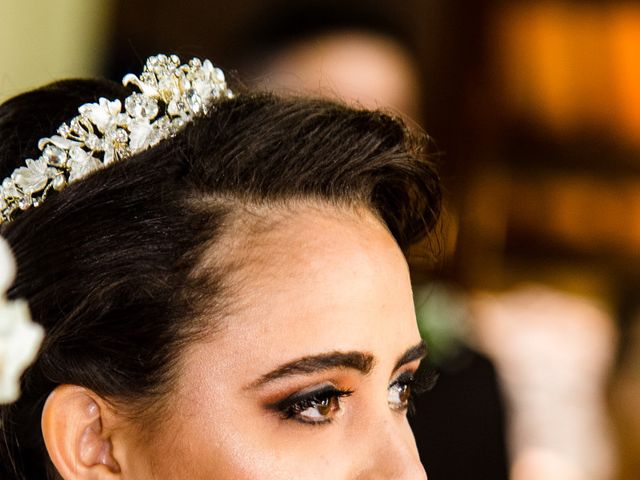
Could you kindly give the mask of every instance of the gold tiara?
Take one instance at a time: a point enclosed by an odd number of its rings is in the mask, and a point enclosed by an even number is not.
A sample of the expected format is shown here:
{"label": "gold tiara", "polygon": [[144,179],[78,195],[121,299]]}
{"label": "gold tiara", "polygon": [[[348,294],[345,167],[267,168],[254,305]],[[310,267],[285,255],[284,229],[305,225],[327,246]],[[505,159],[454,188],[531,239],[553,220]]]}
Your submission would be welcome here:
{"label": "gold tiara", "polygon": [[41,155],[36,159],[28,159],[8,177],[3,180],[0,186],[0,224],[13,220],[18,212],[41,205],[51,190],[60,191],[68,185],[112,164],[148,149],[162,140],[173,136],[195,117],[204,115],[212,108],[214,100],[234,97],[226,83],[224,73],[208,60],[193,59],[181,66],[179,57],[159,54],[148,58],[140,76],[126,74],[122,81],[124,86],[133,85],[140,91],[131,94],[124,101],[102,98],[96,103],[88,103],[79,107],[77,116],[57,129],[57,134],[39,140],[38,145]]}

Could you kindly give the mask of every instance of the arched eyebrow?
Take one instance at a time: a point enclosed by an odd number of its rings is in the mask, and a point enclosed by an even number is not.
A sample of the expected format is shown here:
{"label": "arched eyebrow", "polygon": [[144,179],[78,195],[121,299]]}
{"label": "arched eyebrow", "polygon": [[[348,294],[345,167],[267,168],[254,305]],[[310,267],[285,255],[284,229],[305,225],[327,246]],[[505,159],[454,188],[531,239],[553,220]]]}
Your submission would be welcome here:
{"label": "arched eyebrow", "polygon": [[394,371],[398,369],[404,365],[412,362],[418,360],[425,358],[428,354],[428,349],[426,344],[424,340],[422,340],[412,347],[407,350],[398,360],[395,365]]}
{"label": "arched eyebrow", "polygon": [[328,353],[303,357],[284,364],[269,372],[263,375],[257,380],[251,383],[248,388],[257,388],[276,380],[291,376],[300,375],[308,375],[332,369],[353,369],[361,372],[366,375],[371,371],[374,363],[374,356],[368,353],[355,351],[347,352],[334,351]]}
{"label": "arched eyebrow", "polygon": [[[273,381],[292,376],[313,374],[332,369],[354,369],[365,375],[370,373],[375,364],[375,358],[371,353],[355,351],[345,352],[335,351],[317,355],[303,357],[286,363],[263,375],[255,381],[248,385],[247,389],[253,389],[258,388]],[[421,341],[403,353],[395,364],[394,371],[407,363],[424,358],[427,354],[427,348],[425,342]]]}

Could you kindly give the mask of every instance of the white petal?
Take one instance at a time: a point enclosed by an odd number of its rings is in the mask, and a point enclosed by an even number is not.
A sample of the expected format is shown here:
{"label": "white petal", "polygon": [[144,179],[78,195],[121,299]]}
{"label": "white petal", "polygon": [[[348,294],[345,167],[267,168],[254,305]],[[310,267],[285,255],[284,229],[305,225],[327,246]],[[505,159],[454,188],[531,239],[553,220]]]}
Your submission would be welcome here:
{"label": "white petal", "polygon": [[53,136],[48,138],[44,138],[39,141],[38,146],[39,150],[43,150],[46,145],[50,143],[62,149],[67,150],[74,146],[79,144],[78,142],[70,140],[58,135]]}
{"label": "white petal", "polygon": [[150,97],[157,98],[159,94],[157,87],[153,85],[146,83],[142,82],[139,78],[132,74],[127,74],[123,79],[123,85],[127,86],[130,84],[137,86],[140,91],[144,94]]}
{"label": "white petal", "polygon": [[47,165],[45,161],[41,158],[37,160],[29,159],[28,158],[25,162],[28,168],[35,172],[45,175],[46,175],[47,171]]}
{"label": "white petal", "polygon": [[94,104],[84,104],[79,108],[79,112],[86,117],[103,133],[108,129],[113,119],[109,111],[109,107],[107,103],[106,99],[100,98],[100,104],[92,103]]}
{"label": "white petal", "polygon": [[104,167],[104,164],[94,157],[87,155],[81,160],[73,159],[70,164],[70,170],[69,183],[79,180]]}
{"label": "white petal", "polygon": [[20,193],[18,191],[15,186],[15,184],[11,178],[5,178],[2,184],[2,188],[5,196],[7,197],[16,198],[20,197]]}
{"label": "white petal", "polygon": [[0,403],[9,403],[17,400],[19,393],[19,378],[29,364],[35,359],[44,335],[43,327],[32,322],[28,308],[27,303],[23,301],[15,301],[13,302],[0,302]]}
{"label": "white petal", "polygon": [[148,122],[142,121],[138,121],[132,123],[130,127],[129,144],[130,147],[133,152],[137,152],[145,148],[149,145],[149,138],[152,131],[152,127]]}
{"label": "white petal", "polygon": [[106,106],[107,110],[112,117],[114,117],[121,112],[122,105],[119,99],[115,99],[117,100],[111,101],[106,103]]}
{"label": "white petal", "polygon": [[13,172],[11,177],[14,183],[25,193],[30,195],[44,189],[48,182],[48,177],[46,171],[42,171],[38,162],[30,159],[26,160],[27,167],[20,167]]}
{"label": "white petal", "polygon": [[69,156],[71,161],[75,163],[76,162],[82,162],[86,161],[89,156],[89,154],[83,149],[79,147],[73,147],[69,152]]}

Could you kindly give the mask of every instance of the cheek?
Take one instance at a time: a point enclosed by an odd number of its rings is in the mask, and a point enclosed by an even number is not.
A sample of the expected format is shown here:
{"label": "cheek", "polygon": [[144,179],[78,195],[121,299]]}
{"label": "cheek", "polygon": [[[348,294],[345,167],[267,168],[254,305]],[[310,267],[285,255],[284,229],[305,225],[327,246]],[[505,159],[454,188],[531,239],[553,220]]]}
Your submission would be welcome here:
{"label": "cheek", "polygon": [[254,480],[258,479],[281,480],[297,479],[302,480],[347,480],[353,460],[345,446],[345,429],[332,426],[308,426],[296,424],[292,421],[283,421],[270,413],[263,413],[239,402],[235,405],[217,405],[206,409],[199,406],[194,410],[185,407],[147,446],[143,455],[148,458],[151,474],[134,478],[170,478],[174,480]]}
{"label": "cheek", "polygon": [[130,476],[135,479],[210,480],[255,480],[259,479],[280,480],[350,480],[360,477],[361,472],[374,472],[399,460],[404,463],[416,461],[418,457],[410,428],[406,419],[381,408],[371,408],[373,400],[368,397],[346,406],[344,416],[327,425],[317,426],[301,425],[292,420],[282,420],[277,415],[264,411],[252,401],[240,399],[233,403],[211,402],[206,406],[197,402],[180,405],[178,412],[146,447],[142,456],[152,468],[150,474]]}
{"label": "cheek", "polygon": [[219,416],[206,416],[183,421],[180,431],[165,431],[148,453],[153,466],[154,478],[171,478],[175,480],[252,480],[259,479],[282,480],[298,479],[303,480],[349,479],[348,471],[352,463],[343,447],[345,443],[340,437],[340,430],[320,427],[273,425],[281,420],[270,417],[266,420],[254,415]]}

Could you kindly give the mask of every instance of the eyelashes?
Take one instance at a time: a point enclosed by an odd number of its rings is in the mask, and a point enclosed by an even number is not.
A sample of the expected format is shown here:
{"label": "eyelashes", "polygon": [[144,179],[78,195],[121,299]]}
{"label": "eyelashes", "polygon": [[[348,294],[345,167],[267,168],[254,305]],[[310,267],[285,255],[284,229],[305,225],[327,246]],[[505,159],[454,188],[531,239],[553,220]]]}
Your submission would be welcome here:
{"label": "eyelashes", "polygon": [[[279,401],[266,406],[271,410],[279,414],[282,419],[297,421],[304,424],[319,425],[331,422],[342,412],[343,399],[353,394],[353,390],[341,390],[330,383],[316,388],[294,393]],[[418,396],[429,391],[435,386],[438,375],[433,369],[421,368],[414,372],[408,371],[401,374],[389,385],[387,397],[390,408],[399,412],[413,414],[415,410],[414,400]]]}
{"label": "eyelashes", "polygon": [[271,409],[279,413],[283,419],[292,419],[307,424],[320,424],[330,422],[341,410],[341,399],[349,396],[354,392],[350,390],[341,390],[332,385],[324,385],[322,387],[308,391],[299,392],[289,396],[282,400],[268,406]]}
{"label": "eyelashes", "polygon": [[440,374],[432,368],[422,366],[415,372],[406,372],[400,375],[391,386],[392,388],[394,385],[403,386],[409,390],[406,396],[406,400],[399,410],[408,411],[409,416],[416,413],[415,402],[418,397],[432,390],[437,383]]}

